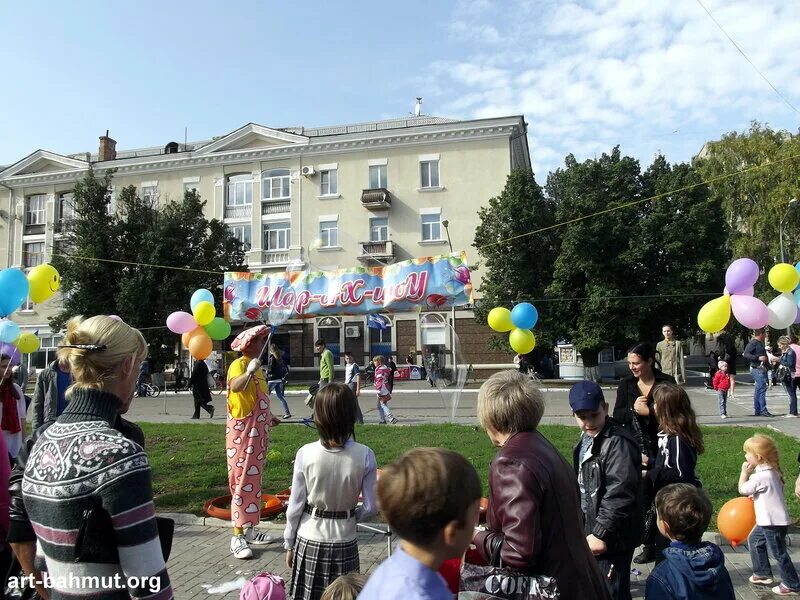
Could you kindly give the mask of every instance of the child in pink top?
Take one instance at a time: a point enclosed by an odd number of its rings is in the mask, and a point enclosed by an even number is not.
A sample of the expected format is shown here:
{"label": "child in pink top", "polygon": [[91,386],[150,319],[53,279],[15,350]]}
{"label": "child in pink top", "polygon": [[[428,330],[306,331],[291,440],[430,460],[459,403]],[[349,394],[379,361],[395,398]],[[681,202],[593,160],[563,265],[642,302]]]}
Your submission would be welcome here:
{"label": "child in pink top", "polygon": [[392,424],[396,424],[397,420],[389,408],[387,403],[391,398],[389,383],[391,375],[391,371],[389,367],[385,365],[383,356],[378,355],[373,358],[373,362],[375,366],[374,380],[377,397],[377,408],[380,420],[380,424],[385,424],[388,422]]}
{"label": "child in pink top", "polygon": [[777,447],[771,438],[761,435],[755,435],[744,442],[745,460],[742,466],[738,487],[740,494],[753,497],[756,516],[756,525],[747,540],[753,566],[753,574],[748,580],[755,585],[771,585],[773,581],[768,551],[776,561],[781,580],[780,584],[771,589],[776,595],[787,595],[800,593],[800,580],[786,548],[787,527],[791,522],[784,499],[783,479],[780,467]]}
{"label": "child in pink top", "polygon": [[714,375],[712,382],[713,389],[717,391],[718,395],[719,409],[720,418],[725,419],[727,418],[726,406],[728,391],[730,388],[730,378],[728,372],[728,366],[726,361],[719,360],[718,365],[718,370]]}

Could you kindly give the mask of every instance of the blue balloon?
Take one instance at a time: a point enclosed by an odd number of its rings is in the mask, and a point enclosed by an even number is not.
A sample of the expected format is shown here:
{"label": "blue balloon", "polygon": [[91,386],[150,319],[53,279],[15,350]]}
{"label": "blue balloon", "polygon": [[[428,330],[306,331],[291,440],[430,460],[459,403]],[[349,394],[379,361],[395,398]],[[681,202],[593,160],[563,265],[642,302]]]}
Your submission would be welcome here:
{"label": "blue balloon", "polygon": [[20,335],[20,328],[16,323],[6,320],[2,320],[0,323],[0,342],[13,343]]}
{"label": "blue balloon", "polygon": [[5,317],[9,315],[19,308],[25,301],[29,292],[29,283],[25,275],[20,269],[8,269],[0,270],[0,317]]}
{"label": "blue balloon", "polygon": [[793,292],[796,304],[800,307],[800,288],[799,288]]}
{"label": "blue balloon", "polygon": [[192,295],[190,302],[190,306],[193,312],[196,305],[204,301],[214,304],[214,298],[212,292],[206,289],[201,288],[195,291]]}
{"label": "blue balloon", "polygon": [[520,329],[532,329],[538,320],[538,311],[532,304],[525,302],[514,306],[511,312],[511,319],[513,324]]}

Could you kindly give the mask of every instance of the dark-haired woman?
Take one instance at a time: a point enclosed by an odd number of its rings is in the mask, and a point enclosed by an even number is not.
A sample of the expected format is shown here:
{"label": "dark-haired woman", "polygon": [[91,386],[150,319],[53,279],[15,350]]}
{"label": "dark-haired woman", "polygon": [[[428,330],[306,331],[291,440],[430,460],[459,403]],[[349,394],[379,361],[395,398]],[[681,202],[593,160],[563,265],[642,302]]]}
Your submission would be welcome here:
{"label": "dark-haired woman", "polygon": [[[621,380],[618,387],[616,401],[612,416],[626,429],[631,433],[638,442],[643,462],[643,470],[653,464],[658,451],[658,422],[654,410],[653,389],[660,383],[676,383],[672,376],[662,373],[656,365],[654,348],[649,343],[638,343],[629,349],[627,357],[631,375]],[[646,521],[644,537],[644,550],[634,558],[634,562],[641,564],[654,560],[656,550],[652,543],[655,532],[655,526]],[[646,505],[650,506],[652,498],[645,498]]]}

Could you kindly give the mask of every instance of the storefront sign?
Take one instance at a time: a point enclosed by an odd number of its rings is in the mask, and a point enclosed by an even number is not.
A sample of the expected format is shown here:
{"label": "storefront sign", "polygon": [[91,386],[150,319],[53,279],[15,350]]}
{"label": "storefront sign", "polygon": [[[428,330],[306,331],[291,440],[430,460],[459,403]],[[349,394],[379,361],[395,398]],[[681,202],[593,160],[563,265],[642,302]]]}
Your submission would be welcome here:
{"label": "storefront sign", "polygon": [[[417,258],[381,267],[356,267],[329,272],[313,271],[294,271],[279,273],[230,272],[225,274],[224,285],[225,317],[231,320],[255,321],[260,320],[273,321],[327,315],[354,315],[381,312],[400,312],[425,309],[440,309],[472,303],[472,289],[465,251],[441,256]],[[269,319],[279,313],[281,319]]]}

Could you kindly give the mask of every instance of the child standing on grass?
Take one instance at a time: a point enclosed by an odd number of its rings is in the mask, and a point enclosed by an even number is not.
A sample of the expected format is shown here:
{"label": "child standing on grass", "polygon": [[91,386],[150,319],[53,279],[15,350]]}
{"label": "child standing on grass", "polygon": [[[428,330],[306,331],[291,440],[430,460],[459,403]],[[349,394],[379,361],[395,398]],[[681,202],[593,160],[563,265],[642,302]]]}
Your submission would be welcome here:
{"label": "child standing on grass", "polygon": [[713,389],[717,391],[718,397],[720,419],[727,419],[727,413],[726,408],[728,391],[730,388],[730,379],[728,373],[728,364],[724,361],[720,360],[717,364],[718,369],[714,375],[712,382]]}
{"label": "child standing on grass", "polygon": [[745,441],[743,448],[745,452],[745,461],[742,465],[738,486],[739,494],[753,497],[756,516],[756,525],[747,540],[753,566],[753,574],[748,580],[755,585],[771,585],[773,581],[768,551],[776,561],[781,583],[772,588],[773,593],[780,595],[788,595],[800,593],[800,580],[786,548],[787,527],[791,522],[786,506],[784,495],[784,482],[780,468],[778,451],[773,439],[763,435],[755,435]]}
{"label": "child standing on grass", "polygon": [[[355,425],[356,417],[355,400],[349,386],[339,383],[331,383],[318,390],[314,407],[314,420],[320,440],[301,447],[296,454],[290,499],[286,514],[286,525],[284,533],[287,566],[292,572],[289,596],[297,600],[319,600],[328,585],[341,575],[360,571],[356,524],[377,512],[375,493],[377,474],[376,458],[372,450],[366,446],[355,442]],[[357,506],[360,494],[363,499],[362,506]]]}
{"label": "child standing on grass", "polygon": [[379,355],[373,358],[373,363],[375,367],[374,382],[377,395],[377,408],[379,416],[379,424],[385,424],[387,423],[396,424],[397,420],[386,403],[391,399],[391,392],[389,387],[391,371],[389,367],[385,365],[383,356]]}

